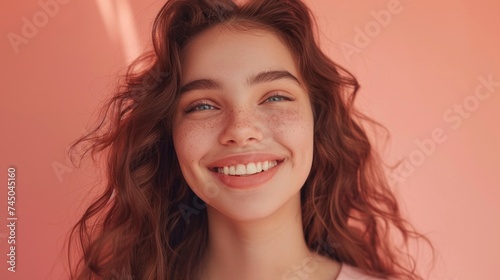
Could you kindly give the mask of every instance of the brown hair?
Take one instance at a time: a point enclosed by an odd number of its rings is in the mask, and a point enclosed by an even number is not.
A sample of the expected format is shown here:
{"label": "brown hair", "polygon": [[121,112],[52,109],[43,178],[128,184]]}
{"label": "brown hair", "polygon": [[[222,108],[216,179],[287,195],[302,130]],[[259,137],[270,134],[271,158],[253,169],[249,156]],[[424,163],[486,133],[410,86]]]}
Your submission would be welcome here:
{"label": "brown hair", "polygon": [[107,155],[107,185],[104,191],[86,211],[71,232],[72,243],[82,250],[79,262],[71,268],[71,279],[113,279],[120,275],[129,275],[136,279],[195,279],[198,265],[203,254],[207,237],[207,212],[198,208],[187,220],[182,208],[191,205],[198,199],[183,179],[173,146],[171,121],[179,93],[181,67],[180,56],[184,46],[192,37],[209,28],[221,24],[235,28],[265,28],[273,31],[284,41],[295,56],[302,78],[306,84],[314,113],[314,157],[311,172],[301,191],[303,227],[307,245],[313,250],[334,260],[358,267],[368,274],[382,278],[421,279],[415,272],[414,258],[390,242],[389,230],[396,229],[406,246],[411,238],[428,239],[414,230],[401,216],[398,205],[384,174],[381,160],[372,147],[362,123],[381,126],[355,109],[354,101],[359,85],[353,75],[327,57],[318,46],[314,20],[309,9],[299,0],[252,0],[240,5],[228,0],[169,0],[156,17],[153,29],[154,52],[147,53],[130,66],[122,86],[103,108],[101,122],[88,134],[79,139],[72,147],[88,143],[85,153]]}

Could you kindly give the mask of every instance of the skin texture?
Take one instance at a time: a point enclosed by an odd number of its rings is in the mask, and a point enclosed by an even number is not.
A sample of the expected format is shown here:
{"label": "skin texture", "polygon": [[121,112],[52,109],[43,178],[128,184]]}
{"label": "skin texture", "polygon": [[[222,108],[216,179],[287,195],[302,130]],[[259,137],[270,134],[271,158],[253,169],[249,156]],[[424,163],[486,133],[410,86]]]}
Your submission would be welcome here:
{"label": "skin texture", "polygon": [[[182,84],[184,88],[177,107],[173,124],[174,145],[182,172],[191,189],[207,204],[209,227],[209,240],[206,254],[201,265],[201,279],[288,279],[306,275],[314,279],[334,279],[339,269],[339,264],[321,257],[309,251],[304,240],[300,210],[300,190],[310,171],[313,157],[313,115],[308,95],[302,82],[292,54],[277,36],[270,32],[262,30],[243,31],[224,27],[215,27],[203,32],[190,41],[184,50],[182,60]],[[224,179],[213,171],[213,167],[238,162],[245,163],[258,160],[276,159],[281,163],[269,171],[273,176],[251,175],[246,178]],[[251,81],[260,74],[274,71],[292,74],[278,79]]]}
{"label": "skin texture", "polygon": [[[284,70],[299,78],[293,58],[288,50],[278,38],[267,33],[238,33],[225,29],[212,29],[196,37],[185,49],[183,60],[183,84],[200,79],[213,79],[221,85],[222,89],[202,89],[185,92],[180,99],[174,122],[174,143],[184,177],[195,193],[213,208],[230,218],[239,221],[251,221],[269,216],[285,204],[296,199],[302,185],[310,172],[313,150],[313,117],[307,93],[296,81],[285,79],[257,84],[252,86],[247,85],[247,80],[261,72],[277,70]],[[243,189],[228,188],[215,178],[209,168],[213,162],[235,155],[247,155],[250,161],[252,155],[258,153],[270,154],[267,159],[284,159],[274,177],[266,184]],[[198,105],[198,111],[184,113],[193,105]],[[242,164],[247,159],[241,159]]]}

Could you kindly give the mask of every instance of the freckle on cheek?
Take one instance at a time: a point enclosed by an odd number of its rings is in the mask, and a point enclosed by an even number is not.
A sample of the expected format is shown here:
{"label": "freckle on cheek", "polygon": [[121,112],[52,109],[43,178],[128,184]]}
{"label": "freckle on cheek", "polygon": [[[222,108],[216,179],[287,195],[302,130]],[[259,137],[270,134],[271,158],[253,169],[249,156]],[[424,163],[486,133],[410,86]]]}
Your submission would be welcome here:
{"label": "freckle on cheek", "polygon": [[300,124],[300,130],[304,130],[304,125],[303,123],[304,117],[301,112],[294,110],[283,110],[278,113],[273,115],[269,120],[274,129],[282,130],[292,132],[290,131],[296,132],[295,129],[298,128],[297,124]]}
{"label": "freckle on cheek", "polygon": [[204,124],[204,129],[210,131],[211,131],[217,127],[217,125],[216,121],[211,121],[209,122]]}
{"label": "freckle on cheek", "polygon": [[209,132],[214,130],[217,126],[216,122],[212,121],[211,122],[195,123],[188,123],[183,125],[178,129],[179,135],[177,139],[182,142],[189,142],[202,140]]}

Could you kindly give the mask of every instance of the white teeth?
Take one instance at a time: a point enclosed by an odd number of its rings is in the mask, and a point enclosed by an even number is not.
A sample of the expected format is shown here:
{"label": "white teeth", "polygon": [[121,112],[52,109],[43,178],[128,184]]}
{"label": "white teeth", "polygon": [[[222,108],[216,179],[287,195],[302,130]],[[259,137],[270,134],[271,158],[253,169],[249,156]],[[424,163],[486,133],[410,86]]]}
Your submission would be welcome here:
{"label": "white teeth", "polygon": [[241,164],[238,164],[236,167],[236,175],[244,175],[246,174],[246,170],[245,165]]}
{"label": "white teeth", "polygon": [[267,171],[269,168],[269,162],[267,161],[265,161],[262,166],[263,171]]}
{"label": "white teeth", "polygon": [[251,162],[245,165],[244,164],[240,164],[228,166],[221,167],[217,168],[218,173],[224,174],[227,175],[250,175],[269,170],[277,165],[277,161],[265,161],[263,162]]}
{"label": "white teeth", "polygon": [[257,173],[257,168],[255,164],[256,163],[248,163],[246,167],[246,174],[253,174]]}

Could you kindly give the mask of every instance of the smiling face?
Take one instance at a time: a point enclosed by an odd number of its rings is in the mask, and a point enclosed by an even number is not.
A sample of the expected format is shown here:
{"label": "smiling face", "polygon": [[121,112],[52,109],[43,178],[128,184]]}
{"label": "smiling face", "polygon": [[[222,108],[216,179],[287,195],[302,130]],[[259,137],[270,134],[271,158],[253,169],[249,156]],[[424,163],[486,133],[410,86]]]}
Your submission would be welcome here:
{"label": "smiling face", "polygon": [[261,30],[245,32],[215,26],[193,38],[185,48],[182,59],[182,88],[173,123],[173,137],[175,149],[184,178],[194,192],[207,203],[209,212],[219,213],[233,220],[246,221],[267,217],[288,205],[300,206],[300,190],[310,172],[313,155],[313,117],[309,99],[292,54],[285,44],[273,33]]}

